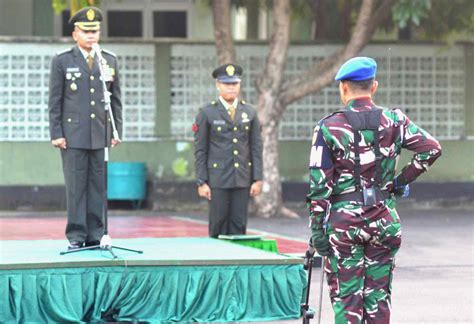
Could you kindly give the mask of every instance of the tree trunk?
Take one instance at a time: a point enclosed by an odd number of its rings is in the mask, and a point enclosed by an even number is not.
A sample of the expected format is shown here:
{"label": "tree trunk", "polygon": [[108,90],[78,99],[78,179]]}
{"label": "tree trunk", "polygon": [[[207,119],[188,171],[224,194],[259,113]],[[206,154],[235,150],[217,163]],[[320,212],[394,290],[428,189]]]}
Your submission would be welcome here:
{"label": "tree trunk", "polygon": [[[388,15],[391,6],[395,0],[383,0],[382,4],[374,11],[374,0],[363,0],[356,25],[348,45],[338,52],[312,67],[300,75],[285,80],[283,76],[289,43],[290,7],[290,0],[279,0],[273,2],[273,9],[272,13],[273,23],[272,34],[269,46],[269,52],[262,75],[256,82],[258,97],[257,111],[262,127],[263,148],[264,182],[262,194],[255,199],[256,216],[268,218],[278,215],[289,217],[299,217],[284,207],[282,200],[282,189],[279,170],[279,151],[278,144],[280,120],[287,106],[302,97],[318,91],[331,82],[338,67],[344,60],[357,54],[368,42],[379,22]],[[218,57],[220,63],[232,62],[235,56],[233,44],[230,32],[230,0],[214,0],[213,10],[216,45]]]}
{"label": "tree trunk", "polygon": [[343,6],[342,16],[341,18],[342,22],[340,26],[340,37],[345,40],[348,40],[350,37],[350,32],[352,25],[351,12],[352,14],[352,2],[354,1],[349,0],[345,0]]}
{"label": "tree trunk", "polygon": [[282,200],[282,191],[281,182],[279,178],[279,166],[278,162],[279,158],[278,141],[278,121],[273,120],[262,127],[263,151],[263,166],[264,164],[263,175],[264,181],[262,193],[256,197],[255,201],[256,213],[258,217],[269,218],[278,214],[283,205]]}
{"label": "tree trunk", "polygon": [[313,0],[311,4],[312,6],[313,14],[315,22],[315,30],[313,38],[314,40],[319,39],[328,39],[328,18],[327,5],[326,0]]}
{"label": "tree trunk", "polygon": [[217,57],[219,64],[231,63],[235,63],[235,51],[232,36],[231,19],[230,0],[213,0],[213,6],[212,4],[213,14],[213,23],[216,45]]}
{"label": "tree trunk", "polygon": [[262,126],[263,152],[263,189],[262,193],[255,201],[256,214],[261,217],[267,218],[275,216],[280,214],[282,210],[282,192],[278,166],[279,160],[278,150],[279,124],[280,120],[278,113],[280,110],[278,96],[280,88],[282,83],[289,42],[290,20],[289,0],[275,1],[273,7],[273,25],[272,32],[266,64],[261,78],[257,80],[257,89],[259,94],[257,107],[258,111],[258,116]]}
{"label": "tree trunk", "polygon": [[309,94],[317,92],[332,82],[335,74],[340,65],[346,60],[358,54],[364,47],[370,39],[379,23],[391,13],[390,8],[396,0],[385,0],[374,10],[375,0],[363,0],[359,13],[358,18],[353,30],[350,40],[344,48],[329,56],[311,67],[305,72],[299,75],[286,79],[280,90],[279,98],[282,103],[281,107],[283,108],[297,100]]}
{"label": "tree trunk", "polygon": [[269,218],[277,216],[280,216],[292,218],[298,218],[299,215],[285,207],[284,208],[282,197],[282,185],[280,180],[279,165],[279,118],[274,118],[262,127],[263,153],[263,166],[264,164],[263,175],[264,181],[262,193],[255,198],[254,212],[258,217]]}

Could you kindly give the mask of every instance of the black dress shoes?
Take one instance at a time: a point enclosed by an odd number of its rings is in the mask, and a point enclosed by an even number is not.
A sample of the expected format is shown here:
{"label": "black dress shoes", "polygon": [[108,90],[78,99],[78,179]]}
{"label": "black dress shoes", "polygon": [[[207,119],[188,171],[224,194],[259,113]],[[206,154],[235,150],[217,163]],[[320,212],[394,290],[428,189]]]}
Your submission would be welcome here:
{"label": "black dress shoes", "polygon": [[92,246],[96,246],[100,245],[100,241],[96,240],[92,241],[86,241],[85,246],[88,247]]}
{"label": "black dress shoes", "polygon": [[69,243],[68,250],[73,250],[77,249],[82,248],[84,243],[82,242],[76,241],[72,241]]}

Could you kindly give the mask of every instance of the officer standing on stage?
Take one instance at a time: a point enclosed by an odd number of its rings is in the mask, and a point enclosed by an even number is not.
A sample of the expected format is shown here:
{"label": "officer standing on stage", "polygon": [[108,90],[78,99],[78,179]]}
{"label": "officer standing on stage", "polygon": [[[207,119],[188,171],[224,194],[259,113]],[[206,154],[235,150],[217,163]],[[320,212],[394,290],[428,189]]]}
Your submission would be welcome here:
{"label": "officer standing on stage", "polygon": [[[326,256],[325,268],[336,323],[390,323],[391,282],[395,256],[401,244],[401,229],[399,217],[395,209],[396,197],[407,195],[410,183],[427,170],[441,154],[441,147],[437,140],[426,131],[414,123],[399,109],[381,108],[374,105],[373,98],[379,84],[375,79],[377,65],[373,59],[366,57],[356,57],[343,64],[337,73],[335,80],[339,81],[340,96],[345,108],[321,120],[314,130],[310,159],[310,192],[307,196],[312,233],[311,242],[321,256]],[[402,148],[415,152],[411,161],[396,175],[396,165]]]}
{"label": "officer standing on stage", "polygon": [[[103,205],[105,127],[106,123],[111,146],[119,145],[119,139],[112,138],[110,116],[105,124],[104,95],[97,56],[92,46],[99,41],[102,12],[96,7],[87,7],[78,11],[68,22],[74,26],[72,36],[77,45],[57,54],[52,59],[49,90],[49,117],[52,145],[60,149],[65,179],[68,217],[66,235],[69,241],[69,249],[76,249],[85,246],[99,245],[104,229],[102,213]],[[111,94],[111,109],[120,138],[122,126],[122,106],[116,55],[108,51],[102,50],[104,75],[108,90]]]}
{"label": "officer standing on stage", "polygon": [[262,189],[262,144],[260,124],[255,109],[244,101],[239,99],[241,76],[243,71],[240,66],[233,64],[224,64],[213,71],[212,75],[216,82],[219,97],[215,100],[201,108],[193,125],[193,131],[195,135],[195,166],[199,196],[209,200],[209,237],[217,237],[221,235],[246,234],[247,213],[249,198],[259,195]]}

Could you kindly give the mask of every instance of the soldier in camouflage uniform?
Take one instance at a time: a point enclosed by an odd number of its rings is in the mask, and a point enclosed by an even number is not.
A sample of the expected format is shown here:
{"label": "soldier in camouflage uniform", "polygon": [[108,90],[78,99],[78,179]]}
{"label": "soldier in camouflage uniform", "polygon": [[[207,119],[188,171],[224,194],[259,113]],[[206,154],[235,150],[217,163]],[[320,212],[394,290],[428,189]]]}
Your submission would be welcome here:
{"label": "soldier in camouflage uniform", "polygon": [[[307,197],[312,234],[311,242],[321,256],[325,256],[325,268],[336,323],[389,323],[392,272],[394,268],[394,257],[401,245],[401,225],[395,206],[395,196],[407,195],[408,185],[427,169],[441,154],[441,147],[437,140],[410,120],[400,109],[377,108],[371,99],[379,84],[375,81],[376,63],[372,58],[358,57],[350,60],[342,65],[335,78],[340,82],[339,87],[341,98],[345,108],[321,120],[315,128],[310,157],[310,192]],[[410,163],[395,176],[396,165],[402,148],[415,152]]]}

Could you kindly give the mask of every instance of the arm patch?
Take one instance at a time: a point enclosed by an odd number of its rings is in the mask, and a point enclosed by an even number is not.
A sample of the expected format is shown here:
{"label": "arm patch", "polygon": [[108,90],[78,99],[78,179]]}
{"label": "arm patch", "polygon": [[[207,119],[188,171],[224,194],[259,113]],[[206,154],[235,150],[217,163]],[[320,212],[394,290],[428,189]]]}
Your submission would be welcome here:
{"label": "arm patch", "polygon": [[332,152],[324,140],[323,135],[320,128],[313,138],[313,144],[311,150],[309,167],[314,168],[329,169],[333,167],[332,156]]}

